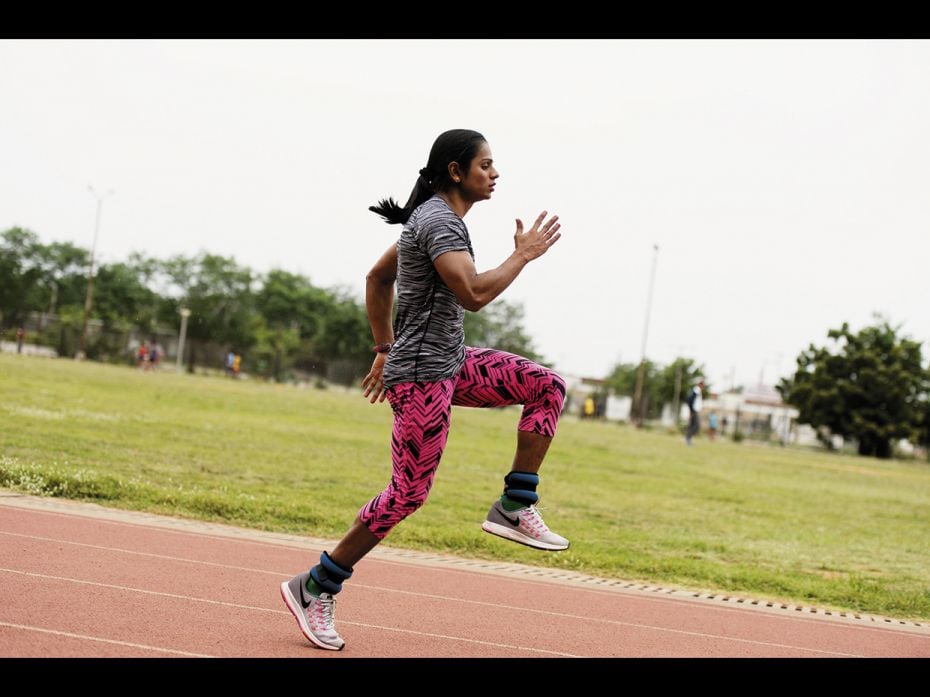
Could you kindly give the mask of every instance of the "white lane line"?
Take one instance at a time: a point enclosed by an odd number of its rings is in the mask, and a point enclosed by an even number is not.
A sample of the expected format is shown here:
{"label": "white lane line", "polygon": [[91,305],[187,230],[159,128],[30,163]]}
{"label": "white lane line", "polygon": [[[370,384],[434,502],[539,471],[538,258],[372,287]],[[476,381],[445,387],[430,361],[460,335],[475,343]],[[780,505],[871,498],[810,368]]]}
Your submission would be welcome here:
{"label": "white lane line", "polygon": [[[242,535],[237,532],[226,534],[219,532],[203,532],[178,528],[187,524],[208,526],[212,525],[228,527],[234,530],[240,530],[223,524],[191,519],[173,518],[148,512],[118,509],[120,514],[162,518],[165,522],[148,520],[144,521],[132,521],[116,520],[99,515],[95,512],[91,513],[81,511],[67,512],[44,510],[9,502],[0,497],[0,509],[5,508],[18,511],[65,518],[80,518],[89,522],[134,528],[143,528],[155,531],[183,535],[189,535],[219,541],[229,541],[268,547],[278,549],[288,549],[296,551],[306,551],[306,548],[294,541],[284,540],[273,542],[248,538],[247,534],[263,534],[260,530],[245,530]],[[326,540],[322,538],[307,538],[301,538],[310,545],[314,545],[318,542],[324,545],[335,544],[337,540]],[[270,533],[283,535],[287,533]],[[111,509],[103,509],[109,513]]]}
{"label": "white lane line", "polygon": [[111,644],[121,646],[141,649],[158,652],[198,658],[214,658],[214,656],[187,652],[116,640],[49,629],[0,621],[0,627],[8,627],[16,629],[50,634],[65,637]]}
{"label": "white lane line", "polygon": [[[783,649],[788,649],[835,656],[850,657],[864,657],[859,655],[777,643],[726,636],[616,620],[496,603],[375,586],[356,582],[352,584],[352,588],[360,588],[382,592],[390,592],[445,601],[450,601],[518,612],[527,612],[548,616],[663,632]],[[292,574],[266,570],[143,552],[36,536],[0,531],[0,533],[14,536],[91,548],[134,555],[151,557],[192,564],[199,564],[273,576],[280,578],[289,578]],[[209,600],[202,600],[206,602],[224,604],[234,607],[253,609],[252,606],[245,606]],[[151,591],[139,591],[179,598],[186,598],[189,596],[179,596]]]}
{"label": "white lane line", "polygon": [[[46,542],[50,542],[132,555],[215,567],[287,578],[294,574],[268,570],[147,552],[20,533],[14,533],[0,530],[0,534]],[[712,607],[718,611],[745,614],[754,610],[750,607],[740,608],[699,603],[686,599],[625,593],[624,597],[689,607]],[[518,584],[530,584],[550,589],[561,584],[516,576],[493,575],[498,579]],[[792,622],[813,622],[822,626],[827,620],[802,616],[785,616],[757,610],[757,614],[776,620]],[[898,638],[902,632],[887,628],[846,624],[834,620],[829,626],[846,627],[857,630],[879,631],[892,634]],[[443,572],[486,576],[490,574],[475,570],[455,568],[451,569],[430,565],[429,569]],[[616,592],[593,588],[581,588],[571,585],[566,587],[604,597],[617,598]],[[409,565],[401,561],[368,558],[368,562],[379,562],[403,567]],[[545,613],[546,611],[507,605],[494,605],[503,608],[524,611]],[[599,622],[612,622],[603,618],[575,615],[569,615],[573,618]],[[447,596],[430,596],[447,600],[485,604],[481,602]],[[351,587],[362,587],[377,588],[355,582]],[[662,630],[662,627],[648,626],[652,629]],[[730,640],[739,641],[730,637],[719,637]],[[410,592],[390,589],[395,592]],[[680,631],[670,629],[666,631]]]}
{"label": "white lane line", "polygon": [[[503,581],[529,584],[551,588],[555,586],[569,587],[573,590],[616,599],[618,594],[627,597],[674,605],[678,607],[711,607],[719,611],[744,614],[749,613],[779,621],[813,623],[819,626],[845,627],[853,630],[879,632],[899,637],[903,633],[908,636],[920,636],[909,627],[888,627],[857,623],[858,618],[831,616],[814,617],[798,614],[781,614],[777,609],[754,605],[730,606],[704,598],[671,597],[649,593],[637,589],[615,588],[611,589],[592,587],[570,579],[566,582],[555,579],[542,580],[517,571],[511,573],[500,569],[482,569],[451,567],[454,562],[393,559],[379,553],[378,549],[365,560],[370,564],[381,563],[400,566],[416,565],[446,573],[485,576],[492,575]],[[0,499],[0,507],[39,514],[60,517],[77,517],[118,526],[133,527],[222,541],[231,541],[266,547],[306,552],[307,548],[288,541],[272,542],[245,538],[241,536],[180,530],[168,524],[163,525],[152,521],[134,522],[115,520],[79,511],[65,512],[43,510]],[[163,558],[187,561],[258,573],[278,575],[277,572],[170,557]],[[53,541],[121,551],[126,553],[143,555],[147,553],[103,547],[64,540]],[[306,538],[310,545],[322,550],[328,543],[323,540]],[[136,514],[158,518],[158,514],[130,511],[118,511],[130,515]],[[36,539],[52,540],[52,538],[32,537]],[[203,521],[193,521],[206,525],[212,525]],[[172,518],[165,518],[167,523],[173,522]],[[156,558],[161,555],[147,554]]]}
{"label": "white lane line", "polygon": [[425,636],[450,640],[508,649],[518,649],[524,651],[529,651],[549,654],[556,656],[572,658],[585,658],[585,656],[535,648],[515,646],[507,644],[490,642],[446,635],[432,633],[428,633],[412,630],[394,628],[349,621],[344,621],[344,623],[362,627],[372,628],[403,633],[408,633],[420,636]]}
{"label": "white lane line", "polygon": [[294,574],[289,574],[227,564],[160,554],[100,545],[19,533],[13,533],[0,530],[0,534],[10,536],[82,547],[145,557],[197,564],[250,572],[260,573],[278,576],[284,576],[290,578]]}
{"label": "white lane line", "polygon": [[660,631],[699,637],[738,642],[769,647],[783,648],[836,656],[865,658],[865,655],[851,654],[810,648],[713,634],[676,629],[638,623],[625,622],[603,618],[589,617],[566,613],[513,606],[488,602],[400,590],[400,589],[375,586],[358,583],[352,586],[383,592],[406,594],[446,601],[453,601],[490,607],[545,615],[635,628]]}
{"label": "white lane line", "polygon": [[[482,576],[492,575],[501,580],[516,583],[525,583],[549,588],[561,586],[603,597],[616,598],[618,593],[629,598],[635,598],[691,608],[698,607],[712,607],[720,611],[743,614],[750,613],[781,621],[813,623],[821,626],[844,627],[854,630],[872,631],[901,636],[902,632],[909,636],[917,635],[906,628],[874,626],[855,623],[849,618],[782,614],[763,607],[748,606],[730,607],[704,599],[675,598],[627,589],[610,589],[590,587],[577,583],[561,583],[556,580],[541,580],[519,572],[503,573],[493,569],[453,568],[437,563],[426,564],[400,559],[389,559],[377,554],[377,551],[366,559],[366,563],[381,563],[399,566],[423,566],[437,571]],[[277,543],[244,539],[237,537],[181,530],[149,523],[136,523],[93,518],[85,515],[38,510],[9,504],[8,508],[51,516],[88,518],[101,522],[130,527],[141,527],[152,530],[225,541],[232,541],[274,548],[307,552],[306,548],[286,543]],[[288,577],[293,574],[282,574],[265,570],[156,554],[37,536],[0,531],[3,534],[139,555],[213,566],[257,573]],[[5,502],[0,498],[0,508]],[[596,620],[599,618],[582,618]]]}
{"label": "white lane line", "polygon": [[[292,616],[289,611],[232,603],[176,594],[83,580],[22,571],[4,568],[0,568],[0,572],[4,572],[48,580],[60,581],[156,596],[268,613]],[[387,631],[405,633],[434,638],[440,638],[488,646],[541,653],[566,657],[579,658],[583,656],[548,650],[485,641],[462,637],[457,637],[406,629],[369,624],[344,620],[340,623]]]}

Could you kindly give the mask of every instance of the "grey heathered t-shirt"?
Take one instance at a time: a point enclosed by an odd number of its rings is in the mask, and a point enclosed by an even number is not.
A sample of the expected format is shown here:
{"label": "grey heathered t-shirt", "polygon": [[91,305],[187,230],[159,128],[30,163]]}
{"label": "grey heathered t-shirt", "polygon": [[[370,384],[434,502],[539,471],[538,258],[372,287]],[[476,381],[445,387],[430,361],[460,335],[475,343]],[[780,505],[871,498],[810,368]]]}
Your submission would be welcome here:
{"label": "grey heathered t-shirt", "polygon": [[474,261],[474,254],[468,232],[463,220],[453,212],[441,197],[435,195],[414,210],[404,227],[397,243],[397,313],[394,323],[394,343],[385,365],[383,376],[386,387],[411,381],[433,382],[451,378],[459,371],[464,361],[464,309],[434,268],[433,263],[443,253],[454,251],[468,251]]}

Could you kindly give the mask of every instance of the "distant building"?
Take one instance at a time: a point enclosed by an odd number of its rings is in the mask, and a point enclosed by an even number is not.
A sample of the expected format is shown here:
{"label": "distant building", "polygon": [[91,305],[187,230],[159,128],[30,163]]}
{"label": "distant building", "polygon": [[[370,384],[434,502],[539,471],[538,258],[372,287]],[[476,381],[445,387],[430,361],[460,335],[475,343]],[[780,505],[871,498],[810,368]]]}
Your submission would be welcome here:
{"label": "distant building", "polygon": [[563,413],[581,417],[585,398],[594,397],[596,405],[595,417],[611,421],[628,421],[630,417],[632,398],[627,396],[604,396],[606,381],[602,379],[578,376],[559,371],[566,383],[566,405]]}
{"label": "distant building", "polygon": [[[719,394],[709,394],[705,397],[701,411],[702,429],[706,429],[708,416],[713,412],[717,414],[719,432],[730,435],[738,431],[745,436],[804,445],[817,444],[816,433],[810,426],[797,424],[798,410],[782,401],[781,396],[773,386],[758,385],[740,392],[730,392]],[[688,414],[687,405],[682,405],[681,421],[687,422]],[[671,425],[672,420],[670,412],[662,417]]]}

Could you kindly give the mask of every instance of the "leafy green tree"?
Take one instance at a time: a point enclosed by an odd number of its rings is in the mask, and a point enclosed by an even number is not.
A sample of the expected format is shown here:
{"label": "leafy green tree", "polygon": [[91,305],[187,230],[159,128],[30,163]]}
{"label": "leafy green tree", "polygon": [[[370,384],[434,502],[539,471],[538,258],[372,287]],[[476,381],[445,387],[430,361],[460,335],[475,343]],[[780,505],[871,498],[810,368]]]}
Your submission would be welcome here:
{"label": "leafy green tree", "polygon": [[[703,366],[698,366],[692,358],[677,358],[674,362],[664,367],[648,359],[645,360],[642,396],[644,403],[644,415],[647,420],[659,418],[665,405],[674,403],[676,377],[680,367],[679,404],[684,403],[689,392],[704,372]],[[639,363],[620,363],[615,366],[606,379],[606,387],[615,394],[634,397]],[[705,395],[709,386],[705,383]]]}
{"label": "leafy green tree", "polygon": [[155,326],[158,301],[158,297],[144,282],[144,277],[137,268],[128,263],[120,262],[101,266],[95,279],[93,315],[103,320],[105,327],[137,327],[145,331],[151,331]]}
{"label": "leafy green tree", "polygon": [[519,355],[539,363],[544,363],[545,359],[536,351],[532,341],[524,327],[524,309],[521,303],[509,303],[502,299],[491,303],[478,312],[466,312],[464,322],[466,344],[470,346],[494,348]]}
{"label": "leafy green tree", "polygon": [[[875,325],[867,327],[856,333],[850,331],[848,323],[827,332],[833,346],[817,348],[812,344],[797,357],[797,369],[793,377],[783,379],[777,387],[785,400],[800,411],[799,421],[810,424],[820,432],[821,439],[829,445],[829,434],[857,439],[859,454],[888,458],[892,453],[892,440],[916,437],[922,414],[923,392],[926,388],[926,374],[921,364],[921,343],[897,335],[901,327],[892,327],[887,320],[879,316]],[[828,435],[822,432],[823,427],[830,430]]]}
{"label": "leafy green tree", "polygon": [[253,317],[255,342],[249,353],[250,359],[256,367],[256,373],[279,382],[284,380],[287,372],[292,366],[294,361],[293,356],[300,343],[299,333],[296,327],[288,328],[281,325],[269,326],[265,318],[260,315]]}
{"label": "leafy green tree", "polygon": [[180,323],[177,312],[182,304],[192,310],[188,325],[188,336],[192,341],[191,367],[195,363],[197,354],[193,349],[198,341],[203,351],[207,342],[235,346],[238,351],[243,352],[255,342],[254,325],[251,319],[254,308],[254,296],[252,291],[253,273],[249,268],[239,266],[234,259],[205,253],[192,258],[176,256],[163,263],[163,269],[175,288],[176,298],[167,308],[169,316],[164,318],[178,327]]}
{"label": "leafy green tree", "polygon": [[353,298],[351,292],[346,289],[336,288],[328,290],[332,303],[325,309],[321,330],[314,341],[314,351],[324,359],[327,368],[326,373],[332,378],[347,385],[356,383],[369,370],[373,357],[371,332],[365,308]]}
{"label": "leafy green tree", "polygon": [[42,272],[36,294],[31,300],[29,309],[56,314],[59,308],[67,306],[84,306],[87,287],[87,276],[90,260],[89,252],[71,243],[54,242],[47,245],[37,245],[35,249],[35,263]]}
{"label": "leafy green tree", "polygon": [[[207,361],[219,365],[226,350],[232,349],[243,355],[252,369],[280,381],[294,366],[349,383],[363,376],[371,363],[371,335],[364,305],[347,288],[318,289],[305,277],[276,268],[261,278],[232,259],[203,252],[195,256],[178,255],[163,261],[133,252],[126,261],[101,265],[96,274],[91,319],[103,322],[103,331],[91,332],[87,348],[88,357],[113,357],[124,351],[131,331],[156,332],[161,327],[180,327],[180,307],[191,309],[187,330],[190,366]],[[56,346],[61,355],[73,355],[82,324],[90,252],[69,243],[41,244],[33,231],[13,227],[0,235],[0,310],[3,329],[21,321],[32,311],[58,315],[58,322],[39,332],[37,339]],[[477,313],[466,313],[466,334],[470,344],[496,347],[542,362],[523,326],[523,307],[500,301]]]}
{"label": "leafy green tree", "polygon": [[263,316],[270,326],[296,326],[301,339],[310,339],[320,334],[324,317],[334,302],[332,294],[323,289],[316,287],[305,277],[275,268],[267,274],[261,288],[256,294],[256,310]]}
{"label": "leafy green tree", "polygon": [[[643,412],[646,419],[657,418],[661,413],[661,405],[658,398],[659,376],[659,366],[646,358],[644,369],[644,375],[641,399],[645,402]],[[613,394],[634,397],[639,363],[618,363],[606,378],[605,385]]]}
{"label": "leafy green tree", "polygon": [[35,301],[36,292],[41,282],[42,270],[38,263],[37,254],[40,244],[36,234],[23,228],[15,227],[3,232],[0,240],[0,314],[2,314],[3,327],[13,326],[21,322]]}
{"label": "leafy green tree", "polygon": [[[680,357],[660,370],[656,376],[656,385],[654,397],[658,404],[660,413],[666,404],[672,405],[676,403],[675,395],[676,383],[678,387],[678,396],[677,403],[680,405],[685,403],[692,388],[705,374],[704,365],[697,365],[694,359]],[[706,395],[711,389],[710,385],[705,379],[704,395]]]}

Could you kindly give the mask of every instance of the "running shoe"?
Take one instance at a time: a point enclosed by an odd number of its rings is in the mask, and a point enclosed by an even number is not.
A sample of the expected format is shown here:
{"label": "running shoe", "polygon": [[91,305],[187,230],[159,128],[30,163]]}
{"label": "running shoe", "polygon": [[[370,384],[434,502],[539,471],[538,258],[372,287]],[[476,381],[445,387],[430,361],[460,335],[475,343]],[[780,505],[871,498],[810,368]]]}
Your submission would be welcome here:
{"label": "running shoe", "polygon": [[527,506],[513,511],[505,511],[499,498],[492,505],[482,526],[485,531],[513,541],[543,550],[556,551],[568,549],[570,543],[567,539],[552,532],[544,522],[538,508],[534,505]]}
{"label": "running shoe", "polygon": [[341,650],[346,644],[334,628],[335,599],[333,595],[325,592],[316,597],[306,590],[306,583],[309,576],[309,571],[296,576],[287,582],[283,582],[280,587],[282,597],[288,608],[295,617],[302,632],[313,644],[321,648],[331,650]]}

